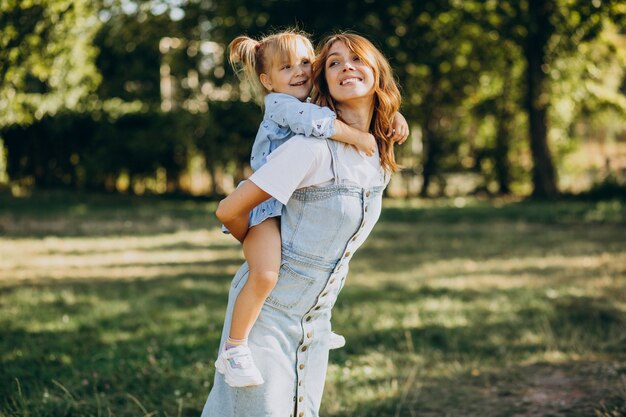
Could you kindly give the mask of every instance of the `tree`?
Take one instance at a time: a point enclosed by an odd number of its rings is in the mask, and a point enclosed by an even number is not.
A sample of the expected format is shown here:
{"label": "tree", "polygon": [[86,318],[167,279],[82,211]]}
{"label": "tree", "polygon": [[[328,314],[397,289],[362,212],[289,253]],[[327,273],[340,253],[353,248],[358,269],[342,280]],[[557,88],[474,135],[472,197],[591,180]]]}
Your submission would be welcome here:
{"label": "tree", "polygon": [[95,90],[101,79],[93,62],[97,51],[91,42],[100,25],[91,2],[72,0],[42,0],[37,2],[13,0],[0,1],[0,127],[12,124],[28,124],[49,114],[54,114],[63,109],[78,109]]}

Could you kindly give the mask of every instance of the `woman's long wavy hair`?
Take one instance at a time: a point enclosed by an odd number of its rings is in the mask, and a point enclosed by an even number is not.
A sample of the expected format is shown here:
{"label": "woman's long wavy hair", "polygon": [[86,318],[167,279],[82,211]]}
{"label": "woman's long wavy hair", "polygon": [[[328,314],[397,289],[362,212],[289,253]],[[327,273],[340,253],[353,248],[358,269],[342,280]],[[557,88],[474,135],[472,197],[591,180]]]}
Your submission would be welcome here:
{"label": "woman's long wavy hair", "polygon": [[389,63],[380,51],[369,41],[369,40],[359,35],[346,32],[329,36],[320,45],[313,67],[313,76],[314,88],[313,103],[331,108],[341,119],[341,115],[337,108],[337,102],[331,97],[326,78],[326,60],[333,43],[342,42],[367,65],[372,68],[375,79],[374,86],[374,112],[369,132],[377,139],[381,164],[386,171],[395,173],[399,168],[394,157],[393,141],[388,138],[386,134],[391,127],[396,113],[399,109],[401,102],[401,96]]}

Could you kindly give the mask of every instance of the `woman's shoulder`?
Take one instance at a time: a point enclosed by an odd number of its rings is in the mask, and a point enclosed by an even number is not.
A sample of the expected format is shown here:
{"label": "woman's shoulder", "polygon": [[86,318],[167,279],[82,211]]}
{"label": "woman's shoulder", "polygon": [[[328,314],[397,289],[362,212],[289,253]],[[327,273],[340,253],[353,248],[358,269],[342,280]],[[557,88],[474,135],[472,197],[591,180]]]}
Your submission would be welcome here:
{"label": "woman's shoulder", "polygon": [[321,139],[302,135],[295,135],[288,140],[276,149],[268,156],[268,160],[283,157],[289,157],[291,158],[296,157],[301,158],[303,154],[309,157],[320,157],[326,155],[329,151],[328,146],[325,139]]}
{"label": "woman's shoulder", "polygon": [[295,140],[301,144],[297,146],[302,146],[313,147],[321,149],[328,149],[327,139],[314,137],[298,134],[300,135],[294,135],[290,140],[290,142]]}
{"label": "woman's shoulder", "polygon": [[328,147],[327,140],[303,135],[293,135],[284,145],[290,144],[291,146],[303,148],[308,148],[313,151],[319,152],[320,151],[328,152]]}

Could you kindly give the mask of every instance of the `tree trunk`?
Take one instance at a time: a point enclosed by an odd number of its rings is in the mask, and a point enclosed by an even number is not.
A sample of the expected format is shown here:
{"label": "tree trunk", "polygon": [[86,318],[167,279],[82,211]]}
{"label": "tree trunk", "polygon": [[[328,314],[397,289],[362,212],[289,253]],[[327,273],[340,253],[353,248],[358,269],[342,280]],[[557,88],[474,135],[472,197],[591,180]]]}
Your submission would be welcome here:
{"label": "tree trunk", "polygon": [[511,108],[510,88],[511,76],[512,61],[507,56],[506,63],[506,69],[503,75],[503,89],[497,111],[497,120],[494,157],[494,165],[500,194],[509,194],[511,178],[509,155],[511,136],[512,130],[511,126],[513,117],[513,112]]}
{"label": "tree trunk", "polygon": [[211,182],[211,188],[210,197],[215,199],[219,198],[223,196],[218,188],[218,184],[216,162],[208,154],[206,151],[204,154],[205,161],[205,165]]}
{"label": "tree trunk", "polygon": [[423,158],[422,167],[423,182],[420,192],[421,197],[428,197],[428,189],[437,170],[438,160],[441,145],[437,137],[438,112],[434,107],[436,102],[435,97],[439,79],[437,71],[435,70],[425,97],[424,103],[426,107],[425,116],[422,124]]}
{"label": "tree trunk", "polygon": [[420,193],[420,197],[428,197],[428,189],[433,177],[437,170],[437,160],[439,153],[440,142],[437,139],[434,127],[432,117],[424,122],[423,135],[423,143],[424,147],[423,154],[423,181]]}
{"label": "tree trunk", "polygon": [[542,67],[545,63],[546,47],[553,30],[550,21],[550,16],[554,9],[553,0],[529,0],[528,7],[529,16],[528,35],[524,47],[524,51],[527,63],[526,73],[527,83],[527,91],[525,103],[529,119],[529,125],[530,145],[533,161],[532,179],[533,183],[533,196],[543,198],[554,197],[558,192],[556,181],[556,175],[547,139],[547,119],[548,103],[547,78]]}

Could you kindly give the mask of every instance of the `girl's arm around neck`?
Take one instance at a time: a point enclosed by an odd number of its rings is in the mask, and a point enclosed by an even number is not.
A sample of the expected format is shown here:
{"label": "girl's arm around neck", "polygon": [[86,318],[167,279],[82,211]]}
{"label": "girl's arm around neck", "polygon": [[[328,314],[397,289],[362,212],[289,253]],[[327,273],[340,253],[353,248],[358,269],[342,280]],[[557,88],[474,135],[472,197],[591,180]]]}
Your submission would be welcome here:
{"label": "girl's arm around neck", "polygon": [[367,132],[362,131],[336,119],[335,113],[327,107],[321,107],[313,103],[301,102],[294,97],[285,94],[273,93],[267,95],[265,100],[266,110],[266,116],[280,126],[287,126],[292,132],[306,136],[320,138],[329,138],[355,146],[370,157],[375,153],[377,146],[374,136]]}
{"label": "girl's arm around neck", "polygon": [[336,115],[331,109],[306,102],[302,102],[290,95],[278,93],[267,94],[265,101],[265,116],[280,126],[289,128],[293,133],[311,137],[326,138],[335,134],[334,125]]}
{"label": "girl's arm around neck", "polygon": [[259,204],[272,196],[264,191],[251,181],[247,180],[232,193],[218,204],[216,215],[223,224],[238,241],[243,242],[248,231],[249,218],[251,210]]}
{"label": "girl's arm around neck", "polygon": [[362,131],[351,126],[339,120],[335,120],[334,125],[335,129],[335,133],[331,138],[331,139],[355,146],[359,150],[364,152],[367,156],[371,156],[375,154],[377,148],[377,144],[374,136],[368,132]]}

